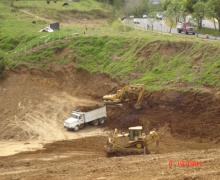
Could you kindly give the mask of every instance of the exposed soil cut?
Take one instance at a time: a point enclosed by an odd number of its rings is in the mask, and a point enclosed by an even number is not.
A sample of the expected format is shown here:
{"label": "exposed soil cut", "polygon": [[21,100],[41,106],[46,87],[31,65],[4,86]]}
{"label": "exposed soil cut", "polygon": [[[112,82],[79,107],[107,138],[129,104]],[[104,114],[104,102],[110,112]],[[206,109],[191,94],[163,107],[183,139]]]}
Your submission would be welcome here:
{"label": "exposed soil cut", "polygon": [[[20,67],[13,71],[7,72],[5,80],[1,82],[0,97],[1,102],[0,111],[0,139],[14,139],[18,140],[37,139],[63,139],[63,121],[73,109],[80,108],[85,110],[93,106],[100,106],[102,103],[102,96],[109,93],[115,92],[119,84],[105,75],[99,74],[92,75],[83,70],[76,69],[72,66],[67,66],[60,69],[52,68],[47,72],[36,69],[28,70],[24,67]],[[220,131],[220,100],[219,93],[214,91],[198,92],[190,91],[184,92],[176,90],[168,90],[149,94],[145,99],[141,110],[135,110],[133,107],[134,102],[126,103],[122,108],[114,107],[108,107],[108,115],[109,119],[105,126],[112,128],[126,129],[130,126],[139,125],[143,125],[147,132],[153,128],[161,128],[165,123],[169,125],[172,134],[189,137],[209,138],[219,143]]]}
{"label": "exposed soil cut", "polygon": [[7,72],[5,80],[1,81],[0,98],[0,140],[11,139],[22,140],[35,139],[48,140],[65,139],[63,132],[63,121],[70,113],[72,111],[79,106],[93,106],[101,103],[95,100],[101,98],[106,93],[117,86],[117,83],[112,80],[108,77],[104,75],[92,75],[82,70],[77,70],[71,66],[60,69],[56,69],[46,72],[35,69],[29,70],[23,67],[21,67],[13,71]]}
{"label": "exposed soil cut", "polygon": [[[120,84],[105,75],[99,74],[90,74],[83,70],[78,70],[71,66],[66,67],[60,68],[51,67],[48,72],[35,69],[29,70],[25,67],[20,67],[12,71],[7,71],[5,79],[0,82],[0,142],[5,142],[5,148],[15,148],[16,143],[21,142],[26,151],[31,150],[31,142],[56,142],[44,145],[44,149],[17,154],[12,156],[0,157],[0,179],[54,179],[151,179],[155,178],[160,179],[219,179],[219,159],[219,139],[220,135],[219,131],[220,93],[215,91],[197,92],[190,91],[186,92],[173,90],[156,92],[150,94],[145,98],[142,110],[135,110],[133,106],[134,102],[130,102],[121,107],[108,107],[108,120],[105,125],[107,130],[115,128],[126,130],[128,126],[143,125],[146,132],[153,128],[157,128],[161,136],[159,152],[154,143],[149,146],[151,154],[146,156],[141,155],[137,156],[107,158],[104,152],[104,146],[107,140],[106,133],[102,129],[94,127],[88,127],[76,133],[68,132],[63,128],[63,122],[73,109],[80,108],[85,111],[93,107],[97,107],[102,104],[102,96],[106,94],[115,92]],[[198,167],[176,167],[170,168],[168,164],[169,159],[177,163],[182,159],[199,161],[203,164]],[[157,173],[159,168],[162,173]]]}
{"label": "exposed soil cut", "polygon": [[195,92],[191,91],[185,92],[174,90],[170,90],[168,91],[162,91],[153,93],[145,99],[143,106],[141,110],[134,110],[133,103],[125,105],[120,108],[111,108],[110,112],[110,119],[108,122],[108,126],[112,128],[119,128],[126,129],[131,126],[139,125],[143,125],[147,132],[153,128],[158,128],[162,127],[166,124],[168,124],[170,128],[173,135],[179,135],[187,138],[192,137],[205,138],[209,138],[219,143],[220,139],[220,101],[219,97],[218,92]]}

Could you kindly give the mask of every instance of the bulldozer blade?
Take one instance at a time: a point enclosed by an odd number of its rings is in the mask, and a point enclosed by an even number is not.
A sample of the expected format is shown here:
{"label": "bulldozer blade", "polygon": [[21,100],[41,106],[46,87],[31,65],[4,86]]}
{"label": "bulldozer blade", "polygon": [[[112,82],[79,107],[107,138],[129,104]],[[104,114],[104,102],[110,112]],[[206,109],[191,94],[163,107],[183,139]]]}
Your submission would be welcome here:
{"label": "bulldozer blade", "polygon": [[143,155],[144,153],[144,149],[137,149],[133,148],[135,149],[129,148],[116,148],[114,149],[113,149],[106,151],[106,156],[109,157],[116,157],[121,156],[136,155]]}
{"label": "bulldozer blade", "polygon": [[123,107],[123,104],[119,103],[121,104],[108,103],[106,103],[104,104],[108,107]]}

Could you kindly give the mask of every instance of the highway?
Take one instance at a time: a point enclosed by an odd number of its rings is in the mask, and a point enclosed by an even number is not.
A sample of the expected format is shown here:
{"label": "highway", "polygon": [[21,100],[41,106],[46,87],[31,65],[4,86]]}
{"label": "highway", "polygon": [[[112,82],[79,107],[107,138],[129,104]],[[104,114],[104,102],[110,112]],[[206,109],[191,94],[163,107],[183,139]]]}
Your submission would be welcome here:
{"label": "highway", "polygon": [[[136,18],[132,19],[125,19],[124,22],[125,24],[137,27],[145,30],[149,30],[154,31],[166,33],[179,34],[176,29],[176,27],[171,28],[167,25],[166,24],[164,20],[160,20],[151,18]],[[220,40],[220,37],[216,37],[209,35],[208,36],[204,34],[200,34],[196,33],[196,35],[195,36],[199,37],[197,38],[207,39],[216,40]],[[206,26],[212,27],[212,26],[211,22],[206,20],[207,21],[203,21],[205,27]],[[189,36],[194,36],[192,35],[186,35]],[[183,35],[185,34],[183,33],[182,33]]]}

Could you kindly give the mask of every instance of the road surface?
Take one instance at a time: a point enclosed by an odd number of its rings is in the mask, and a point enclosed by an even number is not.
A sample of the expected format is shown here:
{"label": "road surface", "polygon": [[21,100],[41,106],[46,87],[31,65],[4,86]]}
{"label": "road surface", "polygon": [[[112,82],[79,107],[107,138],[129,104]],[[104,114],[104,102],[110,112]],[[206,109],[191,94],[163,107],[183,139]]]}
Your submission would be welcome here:
{"label": "road surface", "polygon": [[[151,18],[135,18],[133,19],[125,19],[124,22],[126,24],[140,28],[144,29],[145,30],[152,30],[154,31],[166,33],[179,34],[176,29],[176,27],[171,28],[167,25],[166,24],[164,20],[159,20]],[[220,37],[216,37],[209,35],[201,34],[197,34],[196,32],[196,36],[203,39],[220,40]],[[211,23],[208,21],[204,21],[204,24],[210,27],[211,27]]]}

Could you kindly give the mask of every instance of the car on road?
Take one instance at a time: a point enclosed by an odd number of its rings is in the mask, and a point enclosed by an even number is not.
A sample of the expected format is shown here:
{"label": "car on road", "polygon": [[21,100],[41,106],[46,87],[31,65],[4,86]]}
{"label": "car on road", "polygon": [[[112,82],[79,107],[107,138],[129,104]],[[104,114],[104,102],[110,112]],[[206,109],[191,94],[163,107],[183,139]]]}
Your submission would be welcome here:
{"label": "car on road", "polygon": [[182,32],[186,34],[191,34],[195,35],[195,31],[193,26],[189,23],[183,23],[179,22],[179,24],[178,22],[176,28],[178,33],[182,33]]}
{"label": "car on road", "polygon": [[164,18],[164,14],[162,12],[158,12],[156,15],[156,19],[162,20]]}
{"label": "car on road", "polygon": [[141,17],[146,18],[147,18],[149,17],[145,14]]}
{"label": "car on road", "polygon": [[138,19],[134,19],[133,22],[135,24],[140,24],[140,21]]}

